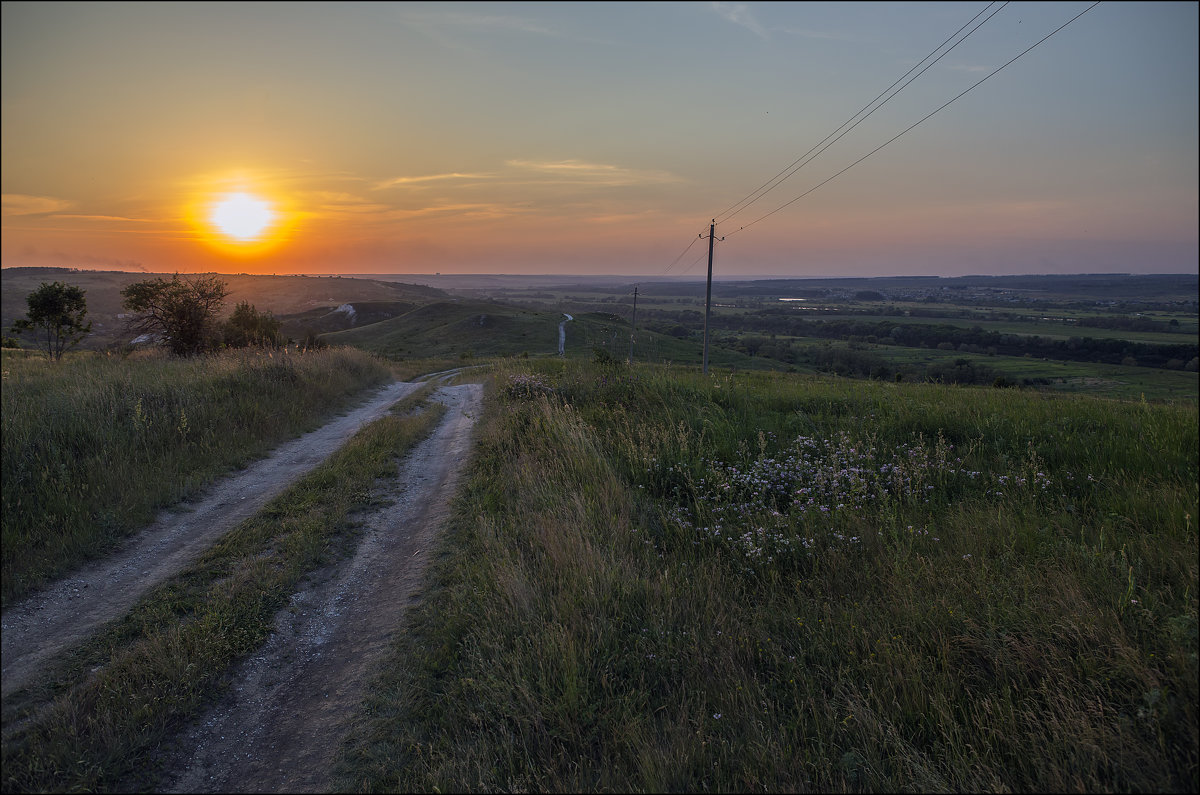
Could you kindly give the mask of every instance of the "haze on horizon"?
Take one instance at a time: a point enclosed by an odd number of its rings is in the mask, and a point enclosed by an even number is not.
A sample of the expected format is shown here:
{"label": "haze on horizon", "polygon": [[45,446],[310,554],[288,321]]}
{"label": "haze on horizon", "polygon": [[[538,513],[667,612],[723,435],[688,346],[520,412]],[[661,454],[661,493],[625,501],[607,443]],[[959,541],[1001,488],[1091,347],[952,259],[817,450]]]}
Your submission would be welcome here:
{"label": "haze on horizon", "polygon": [[[996,14],[881,108],[760,200],[717,226],[716,275],[722,278],[1063,273],[1190,273],[1198,270],[1198,4],[1189,2],[883,3],[3,3],[1,264],[160,272],[610,274],[643,277],[703,276],[709,222],[801,158],[970,21]],[[1086,9],[1082,16],[962,97],[827,184],[807,192],[919,121]]]}

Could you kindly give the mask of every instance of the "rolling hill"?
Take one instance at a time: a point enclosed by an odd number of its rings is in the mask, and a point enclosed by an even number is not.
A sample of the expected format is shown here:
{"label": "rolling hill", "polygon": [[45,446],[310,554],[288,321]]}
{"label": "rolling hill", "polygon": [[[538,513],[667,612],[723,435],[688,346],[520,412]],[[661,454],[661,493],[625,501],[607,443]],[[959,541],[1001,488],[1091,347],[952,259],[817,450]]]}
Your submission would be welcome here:
{"label": "rolling hill", "polygon": [[[558,354],[559,326],[566,318],[562,313],[473,300],[453,300],[428,303],[400,316],[347,330],[321,334],[321,339],[333,345],[348,345],[393,358],[482,358],[502,356],[552,356]],[[565,325],[564,355],[570,358],[592,358],[598,348],[614,359],[624,361],[630,353],[629,321],[619,315],[597,312],[575,314]],[[701,342],[638,329],[633,356],[640,361],[701,364],[703,350]],[[743,369],[787,369],[787,365],[761,357],[752,357],[710,345],[710,365]]]}
{"label": "rolling hill", "polygon": [[[230,292],[224,303],[228,313],[240,302],[248,302],[261,311],[269,311],[284,321],[284,334],[303,337],[303,327],[310,326],[316,332],[345,328],[354,323],[373,322],[431,301],[443,300],[447,295],[442,290],[426,286],[359,278],[228,274],[217,274],[227,285]],[[26,296],[42,283],[58,281],[78,286],[85,290],[89,317],[93,322],[93,332],[78,347],[85,349],[102,349],[127,342],[132,335],[125,333],[120,291],[131,283],[157,278],[171,278],[171,273],[139,273],[115,271],[92,271],[63,268],[5,268],[0,274],[3,289],[0,295],[0,326],[7,335],[14,321],[26,314]],[[346,303],[357,307],[354,318],[346,314],[321,320]]]}

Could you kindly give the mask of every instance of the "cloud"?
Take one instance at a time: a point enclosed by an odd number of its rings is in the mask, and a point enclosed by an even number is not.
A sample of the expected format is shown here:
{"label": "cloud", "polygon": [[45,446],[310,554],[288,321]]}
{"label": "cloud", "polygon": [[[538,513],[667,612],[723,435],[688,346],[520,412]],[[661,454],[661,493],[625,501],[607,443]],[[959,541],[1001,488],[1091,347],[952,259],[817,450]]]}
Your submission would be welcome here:
{"label": "cloud", "polygon": [[506,161],[508,166],[533,171],[555,177],[557,182],[582,183],[605,186],[623,186],[639,184],[653,184],[679,182],[680,178],[663,171],[630,169],[608,164],[591,163],[574,159],[558,161],[540,161],[512,160]]}
{"label": "cloud", "polygon": [[305,199],[312,205],[316,207],[316,214],[321,215],[350,214],[366,214],[386,212],[393,208],[389,205],[372,202],[350,193],[331,191],[315,191],[307,193]]}
{"label": "cloud", "polygon": [[451,173],[409,177],[396,177],[377,183],[372,187],[376,190],[399,186],[420,185],[427,183],[440,181],[466,179],[490,179],[493,175],[483,174],[459,173]]}
{"label": "cloud", "polygon": [[73,206],[73,202],[66,200],[49,197],[20,194],[2,194],[2,214],[6,216],[14,216],[48,214],[67,209]]}
{"label": "cloud", "polygon": [[459,216],[482,219],[500,218],[530,212],[532,208],[494,203],[460,203],[456,204],[443,204],[409,210],[393,210],[387,214],[389,220],[405,220],[415,218],[434,216],[444,217],[449,216]]}
{"label": "cloud", "polygon": [[747,5],[743,3],[712,2],[711,6],[720,16],[733,23],[746,28],[759,37],[764,39],[768,38],[766,30],[755,20]]}
{"label": "cloud", "polygon": [[142,223],[151,223],[150,219],[128,218],[130,217],[87,214],[60,214],[55,214],[54,218],[91,220],[100,221],[112,221]]}

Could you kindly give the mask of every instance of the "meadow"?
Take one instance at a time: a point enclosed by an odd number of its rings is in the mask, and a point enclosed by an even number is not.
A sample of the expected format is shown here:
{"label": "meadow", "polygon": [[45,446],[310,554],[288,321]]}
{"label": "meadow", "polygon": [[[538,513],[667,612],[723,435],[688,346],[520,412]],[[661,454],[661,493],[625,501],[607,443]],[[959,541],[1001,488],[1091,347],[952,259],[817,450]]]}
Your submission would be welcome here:
{"label": "meadow", "polygon": [[[619,315],[583,312],[569,326],[567,357],[521,356],[530,341],[555,333],[560,314],[459,301],[362,327],[356,336],[386,358],[351,349],[248,351],[198,359],[74,353],[56,366],[25,351],[3,351],[4,604],[114,547],[164,508],[330,416],[375,383],[466,365],[490,386],[476,450],[426,588],[340,752],[338,788],[349,791],[675,790],[876,791],[1194,791],[1198,783],[1197,480],[1200,470],[1194,373],[1108,364],[1102,390],[1128,399],[1067,394],[1071,388],[1096,389],[1097,366],[925,349],[893,349],[921,365],[964,359],[1058,381],[1053,392],[847,378],[763,369],[783,365],[735,350],[739,337],[716,337],[711,376],[700,375],[693,340],[639,331],[639,356],[655,351],[657,364],[623,364],[629,340]],[[139,603],[130,613],[52,664],[37,684],[5,701],[4,791],[153,789],[158,751],[225,689],[231,667],[263,644],[276,613],[308,573],[335,562],[356,543],[354,513],[371,502],[373,486],[438,419],[425,388]]]}
{"label": "meadow", "polygon": [[354,349],[311,351],[255,349],[196,359],[177,359],[149,351],[125,357],[87,352],[72,353],[56,364],[25,351],[2,351],[2,496],[3,599],[5,605],[85,561],[110,551],[126,536],[149,523],[156,511],[185,499],[225,472],[244,466],[287,439],[314,428],[356,398],[364,388],[393,379],[385,363]]}
{"label": "meadow", "polygon": [[1197,413],[1194,406],[931,384],[902,384],[756,372],[702,376],[693,370],[596,365],[578,361],[509,362],[496,368],[473,467],[428,590],[342,754],[339,786],[352,791],[1194,791],[1197,786]]}

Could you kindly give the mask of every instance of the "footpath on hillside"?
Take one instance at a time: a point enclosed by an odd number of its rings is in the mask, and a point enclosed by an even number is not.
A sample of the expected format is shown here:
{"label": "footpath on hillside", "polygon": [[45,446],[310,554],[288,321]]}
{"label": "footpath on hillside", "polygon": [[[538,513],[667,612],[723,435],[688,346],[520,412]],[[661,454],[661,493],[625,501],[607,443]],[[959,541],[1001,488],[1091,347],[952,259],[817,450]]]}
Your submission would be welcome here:
{"label": "footpath on hillside", "polygon": [[314,573],[276,616],[274,633],[265,645],[235,669],[228,693],[178,737],[164,762],[166,769],[161,792],[331,792],[330,769],[346,724],[365,695],[380,658],[388,649],[420,584],[472,442],[472,430],[482,402],[481,384],[441,387],[433,396],[448,408],[436,430],[406,456],[397,479],[371,495],[385,504],[362,519],[363,537],[352,557]]}
{"label": "footpath on hillside", "polygon": [[384,415],[391,406],[417,388],[419,383],[394,382],[371,394],[364,403],[314,431],[282,445],[265,458],[214,484],[197,500],[163,511],[149,527],[127,541],[119,552],[75,572],[7,609],[0,620],[0,691],[5,699],[30,681],[43,665],[61,652],[86,640],[101,625],[125,614],[142,594],[182,569],[232,528],[252,515],[292,483],[316,467],[364,425]]}

